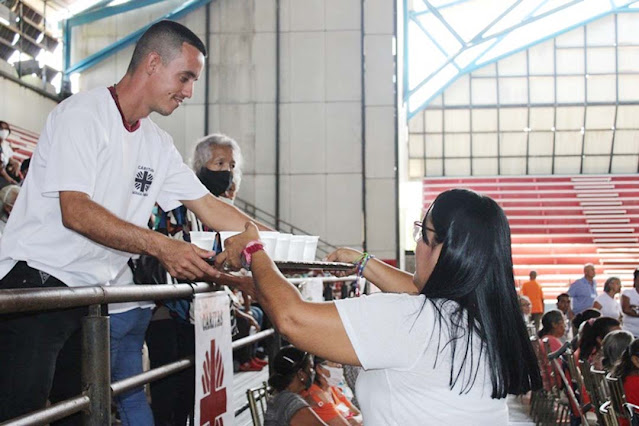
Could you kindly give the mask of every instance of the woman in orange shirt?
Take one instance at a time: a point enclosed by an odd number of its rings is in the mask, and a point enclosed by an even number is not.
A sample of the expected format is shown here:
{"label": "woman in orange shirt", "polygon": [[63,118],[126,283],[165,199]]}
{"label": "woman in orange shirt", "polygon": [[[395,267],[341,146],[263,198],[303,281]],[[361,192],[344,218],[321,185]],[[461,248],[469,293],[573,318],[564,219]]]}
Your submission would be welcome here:
{"label": "woman in orange shirt", "polygon": [[362,424],[360,412],[342,392],[338,386],[340,382],[344,382],[342,365],[325,360],[316,356],[315,359],[315,379],[313,385],[306,391],[301,394],[306,400],[317,415],[330,426],[358,425]]}

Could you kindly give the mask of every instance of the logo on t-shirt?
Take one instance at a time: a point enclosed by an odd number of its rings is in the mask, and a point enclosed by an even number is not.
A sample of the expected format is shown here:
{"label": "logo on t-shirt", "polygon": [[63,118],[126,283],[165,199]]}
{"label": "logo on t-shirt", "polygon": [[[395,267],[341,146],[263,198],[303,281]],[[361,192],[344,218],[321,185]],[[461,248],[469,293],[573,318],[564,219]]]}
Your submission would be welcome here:
{"label": "logo on t-shirt", "polygon": [[138,166],[138,171],[135,177],[134,181],[134,185],[135,189],[133,193],[138,195],[147,196],[151,185],[153,182],[153,175],[154,169],[148,167],[142,166]]}

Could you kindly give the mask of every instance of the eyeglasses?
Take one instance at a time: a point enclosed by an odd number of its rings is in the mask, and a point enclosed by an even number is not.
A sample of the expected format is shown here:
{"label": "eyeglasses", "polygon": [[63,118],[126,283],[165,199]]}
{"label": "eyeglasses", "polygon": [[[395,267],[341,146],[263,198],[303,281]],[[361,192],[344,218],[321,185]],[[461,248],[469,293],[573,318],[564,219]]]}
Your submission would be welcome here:
{"label": "eyeglasses", "polygon": [[419,242],[420,238],[424,240],[424,242],[428,243],[428,241],[424,234],[425,234],[424,230],[428,230],[434,233],[436,233],[437,232],[433,229],[424,225],[423,222],[419,221],[415,221],[414,223],[413,236],[415,242]]}

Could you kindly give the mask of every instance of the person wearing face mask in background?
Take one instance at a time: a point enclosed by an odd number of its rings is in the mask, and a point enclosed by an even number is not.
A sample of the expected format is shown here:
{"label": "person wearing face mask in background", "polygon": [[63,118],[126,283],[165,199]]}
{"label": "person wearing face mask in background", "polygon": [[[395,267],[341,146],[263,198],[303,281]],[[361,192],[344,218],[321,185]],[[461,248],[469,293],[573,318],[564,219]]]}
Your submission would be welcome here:
{"label": "person wearing face mask in background", "polygon": [[[176,299],[163,302],[154,312],[145,336],[152,369],[194,354],[195,348],[195,340],[194,327],[190,319],[192,308],[191,299]],[[199,180],[213,196],[228,203],[225,196],[237,178],[236,190],[239,185],[240,169],[242,162],[241,150],[237,142],[228,136],[220,134],[212,134],[204,137],[197,142],[194,152],[192,168]],[[187,417],[192,418],[192,412],[195,401],[194,368],[189,368],[175,375],[151,383],[151,407],[156,425],[184,424]],[[200,229],[195,223],[189,222],[187,212],[183,205],[176,209],[165,213],[158,207],[154,219],[154,229],[180,239],[190,241],[189,231]],[[233,340],[247,336],[250,324],[259,328],[262,322],[248,312],[241,311],[242,307],[230,300],[233,329]],[[243,358],[239,363],[245,367],[241,371],[260,371],[266,363],[253,358],[254,351],[248,352],[252,346],[240,350]],[[203,226],[204,231],[211,231],[209,227]]]}
{"label": "person wearing face mask in background", "polygon": [[303,426],[326,425],[309,406],[309,405],[299,394],[312,386],[315,374],[311,355],[292,346],[284,346],[275,356],[273,362],[273,373],[267,382],[273,391],[273,395],[268,399],[266,412],[264,418],[264,426]]}
{"label": "person wearing face mask in background", "polygon": [[342,365],[315,356],[315,379],[313,384],[309,389],[302,393],[303,396],[317,415],[330,426],[339,425],[362,425],[361,412],[353,405],[343,393],[339,386],[345,383],[344,375]]}
{"label": "person wearing face mask in background", "polygon": [[9,124],[4,121],[0,121],[0,146],[1,150],[0,159],[1,163],[0,170],[0,188],[10,184],[18,185],[17,181],[9,175],[6,169],[10,162],[14,163],[13,167],[18,169],[19,171],[20,165],[16,160],[12,160],[13,155],[13,151],[8,140],[8,138],[11,132],[10,129]]}
{"label": "person wearing face mask in background", "polygon": [[[238,143],[227,135],[216,133],[207,136],[199,140],[194,152],[193,169],[200,180],[211,193],[229,204],[233,204],[241,182],[241,169],[243,161],[241,150]],[[231,307],[231,314],[237,318],[238,322],[239,334],[234,339],[248,336],[250,327],[257,331],[262,328],[264,315],[262,310],[258,307],[253,305],[250,296],[240,293],[241,304],[234,303]],[[235,353],[238,364],[239,371],[257,371],[262,369],[267,363],[255,356],[255,345],[251,345]]]}
{"label": "person wearing face mask in background", "polygon": [[[197,176],[206,188],[214,195],[222,198],[231,187],[235,180],[235,175],[241,176],[241,168],[243,160],[240,148],[237,142],[228,136],[221,134],[211,134],[199,140],[194,152],[193,169]],[[236,192],[239,186],[236,182]]]}

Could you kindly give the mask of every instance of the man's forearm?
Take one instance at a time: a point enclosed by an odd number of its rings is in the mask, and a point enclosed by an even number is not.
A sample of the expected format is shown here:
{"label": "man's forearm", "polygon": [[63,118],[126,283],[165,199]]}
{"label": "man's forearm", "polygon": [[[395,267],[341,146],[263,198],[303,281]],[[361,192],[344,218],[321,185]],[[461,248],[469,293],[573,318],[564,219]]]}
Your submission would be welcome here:
{"label": "man's forearm", "polygon": [[135,225],[119,218],[103,207],[86,197],[65,195],[61,193],[60,200],[63,217],[63,222],[66,227],[100,244],[117,250],[137,254],[148,254],[156,257],[162,238],[167,238],[156,232]]}
{"label": "man's forearm", "polygon": [[251,221],[257,225],[259,230],[269,231],[273,230],[267,226],[256,221],[234,206],[227,204],[209,194],[197,200],[182,200],[183,204],[197,216],[207,227],[220,231],[243,231],[245,227],[246,222]]}

